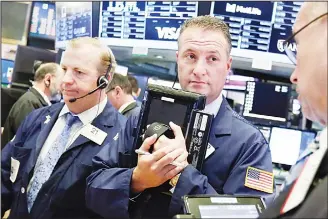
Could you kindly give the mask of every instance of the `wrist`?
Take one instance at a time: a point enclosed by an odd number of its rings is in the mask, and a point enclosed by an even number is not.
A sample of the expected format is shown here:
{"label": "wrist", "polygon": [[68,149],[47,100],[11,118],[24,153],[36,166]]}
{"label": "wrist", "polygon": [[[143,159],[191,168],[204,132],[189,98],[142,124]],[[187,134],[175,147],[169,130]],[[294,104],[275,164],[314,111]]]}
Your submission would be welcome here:
{"label": "wrist", "polygon": [[133,193],[139,193],[143,192],[146,188],[145,187],[140,179],[142,179],[139,176],[137,168],[134,168],[132,175],[131,186],[130,184],[131,188],[131,189]]}

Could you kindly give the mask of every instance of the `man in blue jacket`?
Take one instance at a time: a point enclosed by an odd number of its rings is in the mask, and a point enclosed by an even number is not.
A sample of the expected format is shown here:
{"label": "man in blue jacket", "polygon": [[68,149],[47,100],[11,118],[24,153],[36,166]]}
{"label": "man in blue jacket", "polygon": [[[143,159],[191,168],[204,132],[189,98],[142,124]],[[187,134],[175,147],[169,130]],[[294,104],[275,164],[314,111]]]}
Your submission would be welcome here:
{"label": "man in blue jacket", "polygon": [[[157,135],[146,139],[140,149],[147,152],[153,143],[154,149],[151,155],[138,155],[138,165],[134,168],[128,168],[120,158],[124,157],[119,155],[114,156],[104,148],[94,159],[94,165],[97,170],[89,177],[86,197],[88,206],[103,217],[136,218],[170,217],[183,212],[183,203],[181,197],[188,194],[237,194],[263,196],[267,202],[274,197],[274,187],[271,156],[269,146],[260,131],[250,124],[231,109],[221,93],[228,73],[231,67],[232,59],[230,55],[231,47],[231,40],[228,26],[220,19],[208,16],[203,16],[189,19],[183,24],[178,41],[178,47],[177,57],[179,81],[183,89],[203,94],[207,96],[206,112],[214,114],[215,118],[212,125],[206,159],[200,172],[187,162],[187,152],[183,135],[180,127],[172,123],[170,125],[175,135],[175,139],[169,139],[162,135],[157,141]],[[130,143],[122,142],[118,146],[119,154],[134,153]],[[161,185],[170,180],[171,189],[163,193],[156,190]],[[171,165],[171,161],[180,162],[178,166]],[[170,199],[166,196],[171,192]]]}
{"label": "man in blue jacket", "polygon": [[[9,217],[18,219],[27,218],[100,218],[97,214],[86,208],[85,203],[85,196],[86,178],[92,171],[92,157],[97,154],[104,144],[110,145],[117,140],[119,132],[127,120],[111,106],[107,100],[104,88],[107,86],[116,63],[115,59],[111,51],[94,38],[80,38],[71,41],[63,55],[61,66],[65,73],[61,83],[61,89],[65,103],[59,103],[51,106],[38,109],[29,114],[20,126],[16,135],[5,147],[2,151],[1,162],[1,210],[2,216],[6,210],[11,209]],[[89,94],[92,90],[96,91]]]}

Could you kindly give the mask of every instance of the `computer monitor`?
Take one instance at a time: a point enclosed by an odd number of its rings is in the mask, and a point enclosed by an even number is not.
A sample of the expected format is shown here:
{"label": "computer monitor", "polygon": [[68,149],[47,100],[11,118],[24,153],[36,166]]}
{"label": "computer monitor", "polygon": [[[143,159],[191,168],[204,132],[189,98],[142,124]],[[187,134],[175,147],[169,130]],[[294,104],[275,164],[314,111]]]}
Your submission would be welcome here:
{"label": "computer monitor", "polygon": [[272,127],[271,132],[269,144],[271,152],[272,160],[273,163],[288,165],[294,165],[299,157],[311,142],[315,139],[316,133],[311,131],[306,131],[286,128],[276,127]]}
{"label": "computer monitor", "polygon": [[267,126],[257,126],[257,127],[263,135],[264,137],[267,141],[268,143],[270,138],[271,132],[271,127]]}
{"label": "computer monitor", "polygon": [[243,116],[247,119],[256,124],[269,125],[273,125],[278,126],[287,124],[289,101],[291,94],[291,85],[283,85],[279,84],[271,83],[258,82],[248,81],[246,86],[244,106],[243,112]]}
{"label": "computer monitor", "polygon": [[43,49],[33,47],[25,46],[21,46],[19,45],[17,49],[14,67],[12,78],[12,84],[15,85],[21,85],[23,86],[30,85],[30,80],[34,79],[33,67],[36,60],[38,60],[44,62],[55,62],[56,58],[56,53]]}
{"label": "computer monitor", "polygon": [[11,83],[12,73],[13,73],[14,61],[6,59],[1,59],[2,76],[1,83],[4,84],[9,84]]}

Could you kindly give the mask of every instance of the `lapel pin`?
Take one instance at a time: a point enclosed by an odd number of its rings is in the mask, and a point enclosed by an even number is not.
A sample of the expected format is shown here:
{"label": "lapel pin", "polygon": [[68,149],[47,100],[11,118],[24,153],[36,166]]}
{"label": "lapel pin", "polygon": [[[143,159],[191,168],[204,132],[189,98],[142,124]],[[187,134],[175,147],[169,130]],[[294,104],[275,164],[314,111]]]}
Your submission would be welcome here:
{"label": "lapel pin", "polygon": [[44,123],[45,124],[49,123],[49,122],[51,118],[49,114],[48,116],[47,114],[46,119]]}

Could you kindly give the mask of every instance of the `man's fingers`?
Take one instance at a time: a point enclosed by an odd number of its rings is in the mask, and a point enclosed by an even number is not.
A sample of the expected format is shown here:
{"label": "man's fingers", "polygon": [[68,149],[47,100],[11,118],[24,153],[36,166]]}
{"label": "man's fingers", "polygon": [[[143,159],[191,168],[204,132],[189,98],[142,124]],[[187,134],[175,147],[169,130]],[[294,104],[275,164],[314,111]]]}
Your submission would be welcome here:
{"label": "man's fingers", "polygon": [[180,138],[184,138],[181,128],[181,127],[175,124],[171,121],[170,123],[169,121],[169,124],[175,136],[175,138],[179,137]]}
{"label": "man's fingers", "polygon": [[161,135],[163,136],[160,136],[154,145],[154,152],[157,151],[162,148],[166,146],[167,146],[168,139],[165,135]]}
{"label": "man's fingers", "polygon": [[166,180],[170,180],[171,179],[178,174],[185,168],[180,166],[179,166],[177,167],[173,168],[175,169],[169,170],[169,171],[165,173],[165,176]]}
{"label": "man's fingers", "polygon": [[156,164],[159,166],[165,166],[171,163],[178,157],[183,154],[183,150],[181,149],[176,149],[172,150],[172,151],[168,153],[157,161]]}
{"label": "man's fingers", "polygon": [[151,146],[155,143],[157,138],[157,134],[155,134],[150,137],[146,138],[140,148],[140,150],[147,152],[148,152]]}

